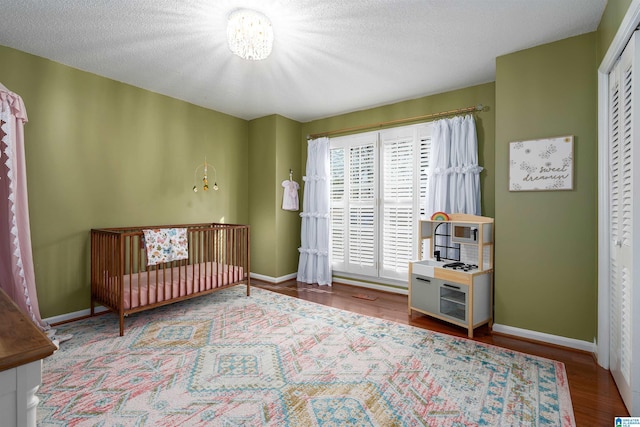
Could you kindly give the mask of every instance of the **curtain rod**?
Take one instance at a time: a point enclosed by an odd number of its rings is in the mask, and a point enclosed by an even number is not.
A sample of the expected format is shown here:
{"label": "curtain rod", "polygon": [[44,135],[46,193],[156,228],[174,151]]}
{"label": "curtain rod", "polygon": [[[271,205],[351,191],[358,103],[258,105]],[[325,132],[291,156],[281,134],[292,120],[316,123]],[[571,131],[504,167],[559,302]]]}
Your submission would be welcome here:
{"label": "curtain rod", "polygon": [[455,115],[477,111],[483,111],[485,107],[481,104],[477,105],[443,112],[435,113],[414,117],[394,120],[346,128],[339,129],[315,134],[311,134],[307,136],[307,140],[315,138],[354,131],[369,129],[410,122],[431,118],[440,117],[451,115]]}

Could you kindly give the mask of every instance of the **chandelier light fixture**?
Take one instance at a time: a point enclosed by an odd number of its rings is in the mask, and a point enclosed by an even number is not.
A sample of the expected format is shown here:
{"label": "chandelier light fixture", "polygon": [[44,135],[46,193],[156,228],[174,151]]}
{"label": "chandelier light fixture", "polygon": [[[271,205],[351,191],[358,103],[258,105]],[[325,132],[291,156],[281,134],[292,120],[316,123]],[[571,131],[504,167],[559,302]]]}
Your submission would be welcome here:
{"label": "chandelier light fixture", "polygon": [[261,60],[267,58],[270,54],[272,50],[273,40],[273,31],[270,20],[264,15],[256,11],[247,9],[240,9],[234,11],[229,15],[227,32],[229,48],[235,54],[244,59],[251,60]]}

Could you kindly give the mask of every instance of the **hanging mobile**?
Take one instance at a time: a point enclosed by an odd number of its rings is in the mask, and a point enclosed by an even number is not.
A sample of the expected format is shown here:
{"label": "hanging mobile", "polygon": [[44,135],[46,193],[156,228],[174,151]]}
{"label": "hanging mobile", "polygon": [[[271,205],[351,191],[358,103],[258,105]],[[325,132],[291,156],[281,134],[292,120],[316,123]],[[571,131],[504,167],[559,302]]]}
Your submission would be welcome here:
{"label": "hanging mobile", "polygon": [[216,170],[213,166],[208,164],[205,156],[205,162],[202,164],[197,166],[194,172],[194,180],[193,193],[197,193],[198,189],[197,184],[194,183],[197,181],[197,175],[200,168],[204,167],[202,180],[203,184],[203,190],[208,192],[209,187],[208,172],[208,168],[210,165],[213,170],[214,174],[214,178],[213,191],[217,191],[219,188],[217,184],[217,174]]}

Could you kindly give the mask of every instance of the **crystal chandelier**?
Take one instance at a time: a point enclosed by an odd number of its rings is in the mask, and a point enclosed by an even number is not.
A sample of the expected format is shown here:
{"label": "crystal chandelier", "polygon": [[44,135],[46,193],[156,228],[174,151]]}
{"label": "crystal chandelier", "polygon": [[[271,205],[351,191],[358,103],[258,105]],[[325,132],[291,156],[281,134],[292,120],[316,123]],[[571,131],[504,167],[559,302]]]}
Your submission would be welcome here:
{"label": "crystal chandelier", "polygon": [[260,13],[252,10],[244,9],[240,9],[233,12],[229,15],[227,32],[229,48],[235,54],[244,59],[253,60],[261,60],[267,58],[271,53],[273,42],[273,31],[271,23],[267,17]]}

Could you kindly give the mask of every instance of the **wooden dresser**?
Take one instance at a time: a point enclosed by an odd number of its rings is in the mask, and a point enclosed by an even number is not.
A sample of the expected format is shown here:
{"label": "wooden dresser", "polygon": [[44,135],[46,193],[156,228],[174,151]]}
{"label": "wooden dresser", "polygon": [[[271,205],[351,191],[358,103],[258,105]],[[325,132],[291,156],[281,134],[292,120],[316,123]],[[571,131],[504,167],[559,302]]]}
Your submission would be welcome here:
{"label": "wooden dresser", "polygon": [[38,399],[35,394],[40,386],[41,378],[42,359],[52,354],[57,349],[51,341],[19,308],[7,295],[4,291],[0,290],[0,425],[10,427],[14,426],[19,427],[36,426]]}

